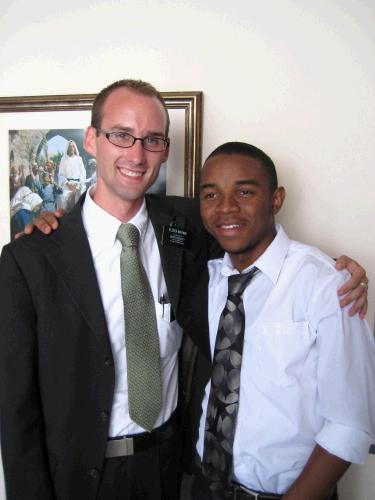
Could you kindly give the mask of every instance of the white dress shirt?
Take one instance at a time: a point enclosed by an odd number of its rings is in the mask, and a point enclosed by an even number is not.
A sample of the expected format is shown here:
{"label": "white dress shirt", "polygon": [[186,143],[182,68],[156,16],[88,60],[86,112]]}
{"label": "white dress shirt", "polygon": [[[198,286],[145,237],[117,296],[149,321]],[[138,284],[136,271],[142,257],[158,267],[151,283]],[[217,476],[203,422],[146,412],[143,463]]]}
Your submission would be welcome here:
{"label": "white dress shirt", "polygon": [[[289,239],[279,225],[277,235],[269,247],[254,264],[259,270],[246,289],[243,295],[246,322],[241,373],[239,410],[233,450],[234,479],[250,489],[283,494],[300,474],[316,443],[329,452],[349,462],[364,463],[375,432],[375,349],[373,336],[366,322],[359,319],[358,314],[350,319],[346,309],[340,309],[337,290],[349,275],[345,272],[337,272],[331,259],[317,249]],[[209,262],[209,316],[211,353],[213,353],[220,315],[226,302],[228,276],[236,273],[227,254],[223,258]],[[204,429],[210,386],[208,382],[205,393],[197,450],[203,457]]]}
{"label": "white dress shirt", "polygon": [[[91,197],[92,189],[91,187],[83,205],[82,214],[84,226],[87,234],[93,258],[106,318],[115,365],[116,382],[108,436],[113,437],[144,432],[143,428],[134,423],[129,416],[125,336],[126,332],[121,286],[120,265],[121,243],[115,238],[121,222],[97,205]],[[178,352],[181,343],[182,331],[176,321],[171,321],[171,307],[169,303],[165,304],[160,303],[160,298],[168,296],[161,265],[160,255],[154,230],[148,215],[145,202],[139,211],[129,222],[135,225],[140,232],[140,255],[154,296],[160,348],[163,407],[155,424],[156,428],[169,419],[177,404],[178,387],[177,383],[178,369]]]}

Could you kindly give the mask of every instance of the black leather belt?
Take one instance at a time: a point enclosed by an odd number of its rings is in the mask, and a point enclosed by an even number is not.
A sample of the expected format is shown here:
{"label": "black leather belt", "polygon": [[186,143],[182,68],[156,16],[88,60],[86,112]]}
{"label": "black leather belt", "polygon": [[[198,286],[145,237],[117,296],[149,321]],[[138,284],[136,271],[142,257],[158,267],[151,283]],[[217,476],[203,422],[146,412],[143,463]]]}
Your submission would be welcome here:
{"label": "black leather belt", "polygon": [[176,411],[170,418],[170,419],[159,427],[151,431],[137,434],[117,437],[108,439],[105,456],[107,458],[130,456],[155,446],[168,439],[172,438],[176,432],[178,427],[177,416]]}
{"label": "black leather belt", "polygon": [[248,489],[238,484],[233,483],[233,490],[232,488],[233,496],[233,500],[270,500],[281,499],[282,495],[273,494],[269,493],[256,492]]}

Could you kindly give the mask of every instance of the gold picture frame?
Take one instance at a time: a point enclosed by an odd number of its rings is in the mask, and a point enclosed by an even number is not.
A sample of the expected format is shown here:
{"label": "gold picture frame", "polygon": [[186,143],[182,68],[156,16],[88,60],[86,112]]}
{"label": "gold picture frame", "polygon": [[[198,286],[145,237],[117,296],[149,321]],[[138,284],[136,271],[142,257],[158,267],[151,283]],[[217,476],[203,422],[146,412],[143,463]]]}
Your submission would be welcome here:
{"label": "gold picture frame", "polygon": [[[0,246],[9,240],[8,231],[10,220],[9,199],[10,201],[9,174],[11,158],[9,141],[10,131],[47,129],[84,129],[90,124],[90,111],[96,94],[73,94],[67,95],[0,97],[0,157],[2,168],[0,174],[0,232]],[[171,141],[170,152],[166,168],[166,194],[178,195],[188,197],[197,197],[201,162],[202,110],[203,95],[201,91],[187,91],[175,92],[161,92],[171,119],[170,137]],[[3,168],[8,164],[9,168]]]}

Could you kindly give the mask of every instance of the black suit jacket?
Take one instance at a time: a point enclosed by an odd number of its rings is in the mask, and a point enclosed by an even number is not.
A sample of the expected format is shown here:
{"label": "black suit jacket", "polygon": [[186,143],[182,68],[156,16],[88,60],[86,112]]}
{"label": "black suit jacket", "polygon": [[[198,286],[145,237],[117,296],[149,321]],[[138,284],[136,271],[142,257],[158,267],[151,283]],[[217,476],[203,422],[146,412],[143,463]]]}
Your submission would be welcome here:
{"label": "black suit jacket", "polygon": [[[91,254],[81,217],[81,202],[60,223],[60,228],[47,237],[38,232],[15,241],[3,248],[0,264],[0,392],[1,443],[8,500],[90,500],[96,497],[105,452],[115,379],[114,365],[105,317]],[[189,324],[189,314],[181,312],[181,290],[199,268],[204,267],[208,257],[208,237],[200,221],[197,202],[183,198],[148,195],[146,199],[148,211],[158,240],[163,270],[174,314],[183,323]],[[187,250],[161,245],[162,227],[172,222],[188,231],[191,237],[191,246]]]}

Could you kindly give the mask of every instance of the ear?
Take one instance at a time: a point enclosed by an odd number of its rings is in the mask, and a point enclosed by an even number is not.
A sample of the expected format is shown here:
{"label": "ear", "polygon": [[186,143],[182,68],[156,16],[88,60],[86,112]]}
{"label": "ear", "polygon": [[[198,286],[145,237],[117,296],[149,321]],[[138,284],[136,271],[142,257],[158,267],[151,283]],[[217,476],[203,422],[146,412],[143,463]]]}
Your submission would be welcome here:
{"label": "ear", "polygon": [[84,140],[83,143],[84,148],[91,156],[96,157],[96,140],[97,142],[96,130],[94,127],[90,126],[86,129]]}
{"label": "ear", "polygon": [[276,215],[280,210],[281,209],[286,195],[285,190],[283,187],[278,187],[274,192],[272,196],[272,211],[273,215]]}
{"label": "ear", "polygon": [[168,158],[169,154],[170,147],[170,143],[166,151],[163,152],[162,161],[162,163],[166,162]]}

